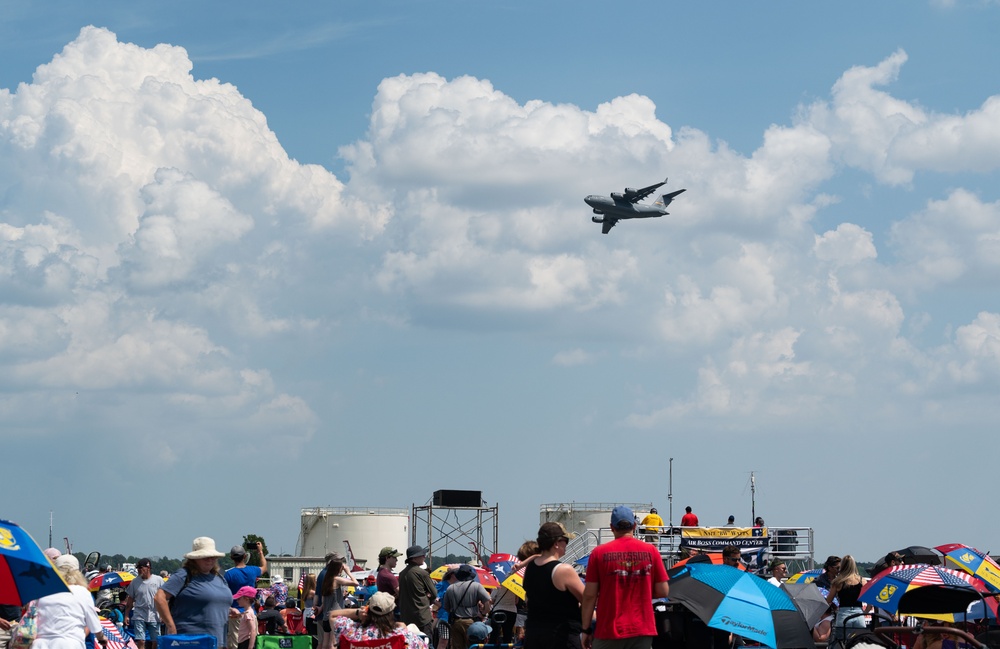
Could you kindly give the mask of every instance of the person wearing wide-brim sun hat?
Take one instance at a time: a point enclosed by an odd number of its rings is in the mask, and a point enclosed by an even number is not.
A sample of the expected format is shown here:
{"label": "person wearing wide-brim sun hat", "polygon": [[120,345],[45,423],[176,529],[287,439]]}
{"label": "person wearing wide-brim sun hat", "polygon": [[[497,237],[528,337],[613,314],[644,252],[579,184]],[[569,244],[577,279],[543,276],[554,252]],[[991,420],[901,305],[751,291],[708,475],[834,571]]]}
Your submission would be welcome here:
{"label": "person wearing wide-brim sun hat", "polygon": [[230,589],[220,572],[218,561],[224,554],[217,550],[213,538],[199,537],[192,542],[192,550],[183,556],[185,561],[181,569],[174,573],[154,597],[157,611],[168,635],[179,634],[191,635],[204,634],[215,636],[217,640],[217,647],[221,649],[225,647],[227,625],[233,601]]}

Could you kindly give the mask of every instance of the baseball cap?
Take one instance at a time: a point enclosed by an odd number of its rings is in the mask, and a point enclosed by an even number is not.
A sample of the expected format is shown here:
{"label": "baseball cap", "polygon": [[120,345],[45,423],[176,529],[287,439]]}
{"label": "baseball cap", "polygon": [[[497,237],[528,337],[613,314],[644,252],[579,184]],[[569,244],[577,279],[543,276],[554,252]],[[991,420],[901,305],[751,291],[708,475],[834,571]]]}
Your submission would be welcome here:
{"label": "baseball cap", "polygon": [[256,599],[257,595],[257,591],[254,587],[250,586],[243,586],[233,595],[234,599],[238,599],[242,597],[247,597],[251,599]]}
{"label": "baseball cap", "polygon": [[625,505],[619,505],[613,509],[611,516],[611,527],[617,529],[627,529],[635,526],[635,517],[633,511]]}
{"label": "baseball cap", "polygon": [[147,567],[151,567],[151,560],[148,558],[142,558],[136,563],[137,568]]}
{"label": "baseball cap", "polygon": [[391,546],[385,546],[379,553],[379,557],[398,557],[402,555],[396,549]]}
{"label": "baseball cap", "polygon": [[575,538],[575,534],[566,530],[562,523],[556,522],[548,522],[541,525],[538,532],[537,539],[540,543],[547,540],[555,541],[563,537],[570,539]]}
{"label": "baseball cap", "polygon": [[395,599],[390,593],[380,591],[372,594],[367,603],[370,610],[377,614],[384,615],[388,614],[394,611],[395,607]]}
{"label": "baseball cap", "polygon": [[476,621],[468,627],[467,632],[468,639],[476,643],[483,643],[489,636],[493,629],[488,625],[481,621]]}
{"label": "baseball cap", "polygon": [[231,548],[230,553],[230,557],[244,556],[246,555],[246,551],[242,545],[236,545]]}

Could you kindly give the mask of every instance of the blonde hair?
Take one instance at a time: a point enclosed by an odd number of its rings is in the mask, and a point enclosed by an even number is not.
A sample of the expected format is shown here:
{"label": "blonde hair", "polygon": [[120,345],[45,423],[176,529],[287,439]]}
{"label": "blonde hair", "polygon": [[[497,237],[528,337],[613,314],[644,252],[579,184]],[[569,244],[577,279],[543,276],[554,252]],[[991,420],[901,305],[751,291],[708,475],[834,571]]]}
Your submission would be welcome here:
{"label": "blonde hair", "polygon": [[88,587],[88,582],[83,574],[77,569],[67,567],[62,569],[61,568],[61,573],[67,585],[76,585],[86,587]]}
{"label": "blonde hair", "polygon": [[836,587],[841,587],[845,585],[850,585],[861,581],[861,577],[855,561],[851,555],[846,555],[842,558],[840,570],[838,574],[831,583],[831,588]]}

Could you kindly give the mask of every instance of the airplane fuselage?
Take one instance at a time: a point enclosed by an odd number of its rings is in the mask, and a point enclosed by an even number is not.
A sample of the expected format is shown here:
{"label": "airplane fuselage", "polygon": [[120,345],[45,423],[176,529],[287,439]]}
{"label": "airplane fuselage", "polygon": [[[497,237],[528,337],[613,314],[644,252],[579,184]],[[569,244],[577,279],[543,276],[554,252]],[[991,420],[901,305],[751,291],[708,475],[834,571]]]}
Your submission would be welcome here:
{"label": "airplane fuselage", "polygon": [[593,195],[586,196],[584,200],[593,210],[595,214],[602,214],[617,219],[648,218],[662,216],[668,213],[665,207],[632,203],[621,195],[612,194],[611,196]]}

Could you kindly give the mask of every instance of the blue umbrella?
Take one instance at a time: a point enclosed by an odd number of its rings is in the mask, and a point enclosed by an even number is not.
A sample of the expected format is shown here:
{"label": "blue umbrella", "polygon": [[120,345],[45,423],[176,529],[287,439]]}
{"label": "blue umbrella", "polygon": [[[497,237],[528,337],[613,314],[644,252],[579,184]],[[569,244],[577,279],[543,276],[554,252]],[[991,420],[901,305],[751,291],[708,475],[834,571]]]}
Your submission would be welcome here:
{"label": "blue umbrella", "polygon": [[825,569],[817,569],[809,570],[797,573],[787,579],[786,583],[811,583],[823,573]]}
{"label": "blue umbrella", "polygon": [[22,606],[34,599],[58,592],[68,592],[68,588],[62,577],[27,532],[14,523],[0,519],[0,604]]}
{"label": "blue umbrella", "polygon": [[709,626],[757,641],[773,649],[813,647],[814,641],[804,618],[789,596],[779,588],[754,575],[728,566],[703,563],[690,563],[669,572],[670,600],[681,603]]}

